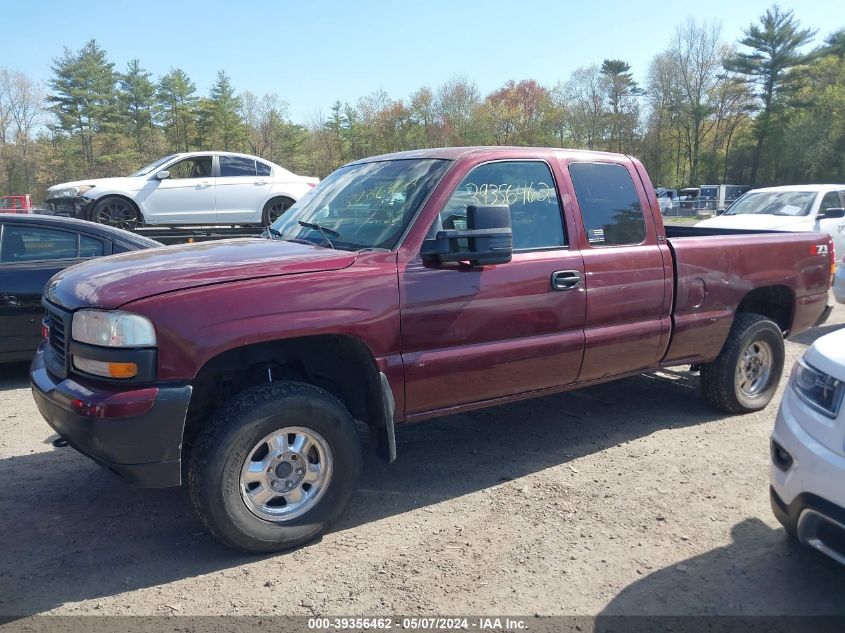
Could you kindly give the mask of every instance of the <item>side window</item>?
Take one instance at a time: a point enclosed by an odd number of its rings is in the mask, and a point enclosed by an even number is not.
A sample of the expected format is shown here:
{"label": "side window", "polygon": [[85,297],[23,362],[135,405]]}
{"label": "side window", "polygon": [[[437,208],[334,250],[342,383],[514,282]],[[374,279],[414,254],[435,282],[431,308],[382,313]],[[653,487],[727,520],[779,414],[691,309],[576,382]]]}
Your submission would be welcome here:
{"label": "side window", "polygon": [[432,234],[441,229],[466,229],[467,207],[473,205],[509,205],[511,212],[514,250],[561,247],[566,245],[560,205],[550,169],[546,163],[535,161],[505,161],[482,164],[473,169],[463,180],[449,199],[432,229]]}
{"label": "side window", "polygon": [[258,176],[271,176],[271,167],[267,164],[260,161],[256,161],[256,170]]}
{"label": "side window", "polygon": [[836,208],[840,206],[840,202],[838,194],[836,191],[831,191],[825,194],[820,205],[819,211],[822,212],[829,208]]}
{"label": "side window", "polygon": [[104,245],[102,241],[98,239],[80,234],[79,251],[79,258],[88,258],[102,256],[104,253]]}
{"label": "side window", "polygon": [[640,200],[628,171],[623,165],[609,163],[570,163],[569,170],[575,192],[582,214],[588,242],[592,247],[639,244],[645,240],[645,222]]}
{"label": "side window", "polygon": [[0,244],[0,262],[6,263],[68,259],[76,259],[78,251],[78,234],[69,232],[38,227],[27,227],[7,225],[3,228],[2,240]]}
{"label": "side window", "polygon": [[212,170],[212,156],[202,156],[186,159],[178,162],[168,168],[170,174],[170,178],[175,179],[202,178],[211,176]]}
{"label": "side window", "polygon": [[237,156],[219,156],[220,170],[220,177],[233,177],[256,176],[256,169],[255,160]]}

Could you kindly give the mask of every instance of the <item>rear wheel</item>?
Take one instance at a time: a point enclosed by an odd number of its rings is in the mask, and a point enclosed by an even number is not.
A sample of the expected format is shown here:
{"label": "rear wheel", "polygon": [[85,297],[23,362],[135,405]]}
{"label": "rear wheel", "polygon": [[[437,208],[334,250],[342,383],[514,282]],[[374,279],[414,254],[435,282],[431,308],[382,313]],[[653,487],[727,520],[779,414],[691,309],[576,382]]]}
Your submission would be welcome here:
{"label": "rear wheel", "polygon": [[292,199],[284,197],[272,199],[265,204],[262,215],[262,221],[264,226],[270,226],[290,208],[295,203]]}
{"label": "rear wheel", "polygon": [[361,450],[353,419],[342,403],[322,389],[300,382],[277,382],[253,388],[240,394],[216,413],[199,436],[192,452],[188,475],[190,494],[196,513],[212,533],[227,545],[246,552],[267,552],[294,548],[315,538],[327,529],[342,513],[355,489],[362,463]]}
{"label": "rear wheel", "polygon": [[742,313],[736,316],[729,335],[718,357],[713,362],[702,365],[700,382],[703,395],[710,405],[728,413],[740,414],[761,410],[771,401],[782,375],[785,356],[782,332],[777,324],[762,315]]}
{"label": "rear wheel", "polygon": [[91,219],[98,223],[128,230],[134,230],[141,223],[140,219],[140,215],[136,206],[132,203],[122,198],[114,197],[107,197],[95,203],[91,215]]}

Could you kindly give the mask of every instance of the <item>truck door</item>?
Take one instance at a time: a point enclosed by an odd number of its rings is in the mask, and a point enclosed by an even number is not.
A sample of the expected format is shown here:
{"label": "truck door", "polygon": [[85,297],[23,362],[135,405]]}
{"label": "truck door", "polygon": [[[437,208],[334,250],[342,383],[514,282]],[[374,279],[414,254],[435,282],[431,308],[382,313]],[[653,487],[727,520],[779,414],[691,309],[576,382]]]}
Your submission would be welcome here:
{"label": "truck door", "polygon": [[578,237],[584,262],[586,295],[585,354],[578,382],[592,380],[655,366],[665,351],[670,329],[671,289],[666,282],[671,280],[671,262],[664,262],[671,255],[659,244],[643,186],[632,164],[572,161],[566,164],[582,226]]}
{"label": "truck door", "polygon": [[445,228],[466,228],[467,205],[509,204],[512,218],[514,253],[511,263],[473,268],[467,263],[444,263],[436,265],[422,261],[418,248],[409,253],[400,253],[400,278],[402,354],[406,384],[406,414],[411,415],[572,383],[578,375],[584,347],[585,294],[582,281],[584,270],[579,250],[570,247],[569,223],[565,223],[557,185],[548,163],[538,160],[501,160],[474,165],[452,190],[429,233]]}

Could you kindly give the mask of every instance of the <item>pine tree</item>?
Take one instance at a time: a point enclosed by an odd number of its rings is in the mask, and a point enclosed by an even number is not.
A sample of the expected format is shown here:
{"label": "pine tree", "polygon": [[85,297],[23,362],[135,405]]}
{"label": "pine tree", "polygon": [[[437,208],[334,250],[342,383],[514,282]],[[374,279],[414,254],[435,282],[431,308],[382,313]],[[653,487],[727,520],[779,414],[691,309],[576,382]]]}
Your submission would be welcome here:
{"label": "pine tree", "polygon": [[801,53],[800,49],[812,40],[815,34],[814,29],[800,29],[800,23],[793,15],[792,11],[783,11],[775,4],[762,15],[758,24],[751,24],[744,32],[745,36],[739,43],[752,51],[737,53],[724,62],[726,69],[744,75],[749,83],[756,85],[763,105],[756,122],[756,143],[752,157],[750,177],[752,184],[757,184],[757,175],[764,145],[771,130],[772,116],[783,107],[783,98],[794,92],[798,75],[794,71],[796,67],[809,63],[816,53]]}
{"label": "pine tree", "polygon": [[169,143],[174,150],[186,152],[190,151],[191,145],[195,131],[194,121],[196,114],[197,99],[195,95],[196,87],[185,72],[179,68],[175,68],[161,78],[158,85],[156,94],[161,106],[161,116]]}
{"label": "pine tree", "polygon": [[128,119],[128,131],[134,140],[138,154],[145,159],[151,158],[149,152],[154,131],[153,115],[155,107],[155,99],[156,87],[150,79],[151,74],[142,68],[139,59],[132,59],[127,65],[126,72],[120,75],[119,81],[121,90],[120,101]]}
{"label": "pine tree", "polygon": [[211,87],[208,99],[203,99],[200,110],[200,128],[204,145],[211,149],[227,151],[236,151],[242,149],[246,139],[246,131],[241,113],[242,107],[241,99],[236,95],[228,75],[222,70],[217,73],[216,81]]}
{"label": "pine tree", "polygon": [[93,136],[100,132],[112,130],[121,123],[120,107],[115,97],[115,86],[117,79],[113,64],[107,60],[106,53],[93,39],[75,53],[66,48],[62,57],[55,59],[52,67],[54,76],[48,83],[53,92],[48,99],[53,104],[52,108],[59,121],[58,129],[70,134],[78,136],[83,159],[90,170],[95,167],[95,157],[93,149]]}
{"label": "pine tree", "polygon": [[[610,140],[612,151],[623,152],[623,127],[635,127],[638,110],[635,102],[630,104],[630,97],[640,96],[644,93],[638,86],[630,71],[631,67],[627,62],[617,59],[604,59],[599,72],[605,77],[607,95],[611,110],[610,116],[611,120],[610,127],[611,136]],[[625,125],[625,119],[628,119],[628,126]]]}

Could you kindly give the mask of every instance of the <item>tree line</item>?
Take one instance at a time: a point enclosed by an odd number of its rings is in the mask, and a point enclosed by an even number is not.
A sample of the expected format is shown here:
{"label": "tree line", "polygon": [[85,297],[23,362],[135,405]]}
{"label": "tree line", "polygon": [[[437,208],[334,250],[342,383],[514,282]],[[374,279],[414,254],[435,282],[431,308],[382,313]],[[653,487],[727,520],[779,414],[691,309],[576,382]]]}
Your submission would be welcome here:
{"label": "tree line", "polygon": [[95,39],[54,59],[51,77],[45,86],[12,69],[0,68],[0,193],[32,193],[40,201],[47,186],[63,180],[129,174],[143,164],[169,153],[200,150],[242,151],[260,156],[301,174],[323,177],[346,162],[372,155],[416,148],[470,145],[530,145],[604,150],[632,154],[642,159],[657,186],[677,187],[724,182],[753,185],[845,181],[845,28],[834,31],[813,47],[817,32],[803,27],[793,13],[774,6],[747,28],[738,42],[724,43],[718,23],[690,20],[678,26],[666,48],[651,60],[643,85],[638,84],[627,61],[613,58],[577,69],[555,85],[545,86],[532,79],[512,80],[484,96],[470,77],[454,77],[437,88],[422,87],[407,98],[394,99],[383,91],[372,92],[353,103],[337,101],[327,111],[302,122],[292,122],[286,102],[278,95],[236,91],[227,72],[220,70],[208,94],[201,96],[184,68],[173,68],[157,79],[135,58],[119,71]]}

